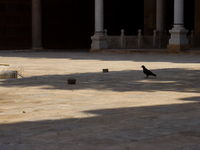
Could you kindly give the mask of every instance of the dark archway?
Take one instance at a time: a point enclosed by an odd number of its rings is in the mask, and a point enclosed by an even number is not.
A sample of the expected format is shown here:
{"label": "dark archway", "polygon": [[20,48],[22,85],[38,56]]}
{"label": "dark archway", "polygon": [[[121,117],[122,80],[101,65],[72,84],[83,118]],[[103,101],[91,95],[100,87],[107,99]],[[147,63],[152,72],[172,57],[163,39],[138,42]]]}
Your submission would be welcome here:
{"label": "dark archway", "polygon": [[42,0],[42,19],[43,41],[43,46],[44,48],[53,49],[57,48],[64,49],[79,49],[90,48],[91,43],[91,39],[90,38],[94,33],[94,0],[85,0],[87,1],[79,0],[58,0],[54,1],[48,0]]}
{"label": "dark archway", "polygon": [[31,0],[21,1],[23,0],[1,0],[0,3],[0,50],[17,49],[27,49],[31,48]]}
{"label": "dark archway", "polygon": [[[57,48],[64,49],[79,49],[90,48],[91,44],[91,40],[90,38],[94,33],[94,0],[89,0],[85,1],[79,0],[73,1],[75,0],[66,0],[68,1],[62,0],[53,1],[47,0],[42,0],[42,18],[43,40],[43,48],[53,49]],[[108,1],[104,0],[105,5],[104,14],[104,24],[106,29],[108,29],[108,33],[112,35],[120,35],[121,29],[125,29],[126,35],[138,35],[138,29],[143,29],[143,20],[144,4],[143,0],[140,1],[134,4],[129,0],[110,0]]]}
{"label": "dark archway", "polygon": [[105,29],[107,29],[109,35],[120,35],[121,33],[121,29],[124,29],[126,35],[136,35],[138,34],[138,30],[141,29],[143,30],[143,22],[144,4],[144,0],[140,0],[136,2],[129,0],[106,0],[104,1],[105,5],[104,13],[105,15],[104,19],[105,21]]}
{"label": "dark archway", "polygon": [[194,30],[195,20],[195,0],[185,0],[184,3],[185,7],[184,8],[184,20],[185,28],[190,31],[189,32],[190,34],[191,30]]}

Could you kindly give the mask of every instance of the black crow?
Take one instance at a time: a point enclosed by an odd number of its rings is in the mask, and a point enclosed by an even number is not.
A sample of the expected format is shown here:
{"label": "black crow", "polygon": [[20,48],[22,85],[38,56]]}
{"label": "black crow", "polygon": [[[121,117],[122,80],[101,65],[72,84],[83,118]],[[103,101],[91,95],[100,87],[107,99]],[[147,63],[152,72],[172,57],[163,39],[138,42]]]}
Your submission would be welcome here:
{"label": "black crow", "polygon": [[151,75],[155,77],[156,77],[156,74],[152,73],[151,71],[144,67],[146,66],[142,65],[141,67],[143,68],[143,73],[146,74],[146,78],[149,78],[147,77]]}

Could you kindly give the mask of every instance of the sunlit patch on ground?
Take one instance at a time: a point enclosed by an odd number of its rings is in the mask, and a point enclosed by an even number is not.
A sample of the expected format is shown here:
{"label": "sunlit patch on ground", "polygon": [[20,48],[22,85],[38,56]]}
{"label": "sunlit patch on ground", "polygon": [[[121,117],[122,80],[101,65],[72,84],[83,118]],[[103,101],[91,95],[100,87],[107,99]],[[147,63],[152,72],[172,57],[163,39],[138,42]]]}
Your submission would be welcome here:
{"label": "sunlit patch on ground", "polygon": [[[32,52],[28,53],[20,52],[7,53],[5,52],[1,54],[0,59],[2,64],[13,64],[24,67],[24,78],[12,80],[0,80],[0,146],[4,149],[71,149],[75,150],[84,149],[116,149],[116,145],[122,149],[128,148],[135,149],[145,144],[153,147],[159,142],[161,149],[167,149],[169,143],[175,142],[172,147],[175,149],[184,148],[198,148],[200,137],[200,132],[199,128],[200,122],[200,80],[199,76],[200,72],[200,62],[199,55],[157,54],[95,54],[80,52]],[[146,78],[142,71],[141,65],[146,66],[157,74],[157,78],[153,77]],[[77,82],[72,85],[68,84],[67,78],[75,78]],[[110,69],[108,73],[101,72],[106,68]]]}

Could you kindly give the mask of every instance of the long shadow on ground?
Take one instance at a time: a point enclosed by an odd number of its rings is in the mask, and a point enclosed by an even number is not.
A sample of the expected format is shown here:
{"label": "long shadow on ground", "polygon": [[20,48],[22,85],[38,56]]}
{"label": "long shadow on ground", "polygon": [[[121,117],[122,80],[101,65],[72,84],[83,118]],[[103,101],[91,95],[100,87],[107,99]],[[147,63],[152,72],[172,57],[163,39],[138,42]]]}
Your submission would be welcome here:
{"label": "long shadow on ground", "polygon": [[80,60],[94,60],[113,61],[125,61],[144,62],[163,62],[182,63],[200,63],[199,56],[199,55],[178,54],[143,54],[139,53],[131,54],[121,54],[93,53],[89,53],[89,51],[81,51],[83,52],[75,51],[70,51],[66,52],[60,51],[57,51],[53,52],[0,52],[0,57],[6,57],[25,58],[33,59],[46,58],[61,59]]}
{"label": "long shadow on ground", "polygon": [[1,150],[15,149],[16,150],[31,149],[29,150],[38,149],[60,149],[77,150],[82,149],[87,150],[118,149],[122,150],[129,149],[161,149],[175,149],[184,148],[197,149],[199,148],[200,134],[200,112],[199,107],[200,105],[199,96],[197,101],[189,104],[173,105],[166,105],[142,107],[135,107],[112,109],[91,110],[83,113],[96,114],[96,117],[86,118],[76,118],[56,120],[37,121],[8,124],[0,124],[0,144]]}
{"label": "long shadow on ground", "polygon": [[[140,71],[125,70],[123,71],[115,71],[107,73],[81,73],[77,74],[55,75],[37,76],[29,78],[18,79],[1,81],[0,86],[5,87],[11,87],[15,86],[24,87],[28,87],[41,86],[41,88],[66,90],[79,90],[84,89],[105,90],[116,91],[120,92],[129,91],[146,91],[150,92],[159,91],[170,91],[183,92],[187,92],[200,93],[200,84],[199,86],[200,80],[199,76],[200,74],[200,70],[192,70],[173,68],[168,69],[163,69],[151,70],[158,75],[155,79],[154,77],[145,78],[146,76]],[[67,78],[74,78],[78,81],[75,85],[71,85],[67,84]]]}
{"label": "long shadow on ground", "polygon": [[[118,149],[122,150],[127,149],[200,149],[199,143],[200,139],[200,108],[200,97],[194,97],[182,98],[181,101],[191,101],[191,103],[183,104],[166,105],[139,107],[132,107],[112,109],[103,109],[86,111],[80,113],[93,114],[97,116],[85,118],[74,118],[55,120],[50,120],[26,122],[7,124],[0,124],[0,146],[2,150],[14,149],[19,150],[27,149],[31,150],[38,149],[61,149],[78,150],[83,149],[87,150]],[[174,68],[174,69],[151,70],[159,75],[157,78],[151,77],[148,79],[139,71],[132,71],[130,70],[110,72],[106,74],[100,73],[88,73],[76,74],[56,75],[38,76],[26,79],[6,80],[2,81],[0,86],[7,87],[20,87],[18,88],[41,86],[41,88],[68,90],[94,89],[95,90],[106,90],[122,92],[127,91],[146,91],[150,92],[161,91],[168,91],[200,93],[199,78],[200,70],[190,70]],[[77,80],[77,84],[73,85],[68,85],[66,80],[70,77],[75,77]]]}

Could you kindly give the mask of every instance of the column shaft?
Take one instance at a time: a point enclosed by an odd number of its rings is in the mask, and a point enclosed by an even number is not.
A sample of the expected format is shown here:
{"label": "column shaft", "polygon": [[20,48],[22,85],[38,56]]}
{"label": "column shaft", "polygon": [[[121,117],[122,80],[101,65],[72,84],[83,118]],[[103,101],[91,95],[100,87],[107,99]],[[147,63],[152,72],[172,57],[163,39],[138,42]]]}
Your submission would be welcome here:
{"label": "column shaft", "polygon": [[103,0],[95,0],[95,33],[102,33],[104,29],[104,14],[103,9],[104,9],[103,5],[103,3],[104,5]]}
{"label": "column shaft", "polygon": [[166,47],[164,40],[165,40],[164,37],[164,0],[157,0],[157,4],[155,5],[157,5],[156,12],[156,28],[158,36],[158,44],[157,42],[158,48]]}
{"label": "column shaft", "polygon": [[184,0],[174,0],[174,28],[184,28]]}
{"label": "column shaft", "polygon": [[164,24],[163,25],[164,21],[164,0],[157,0],[157,4],[156,13],[157,13],[156,16],[156,28],[157,32],[164,32],[163,28]]}
{"label": "column shaft", "polygon": [[108,47],[107,41],[107,37],[104,34],[104,4],[104,0],[95,0],[95,32],[94,36],[91,37],[92,42],[91,47],[90,53],[91,52],[98,52],[102,49],[107,49]]}
{"label": "column shaft", "polygon": [[42,49],[42,28],[41,13],[41,0],[32,0],[32,49]]}

